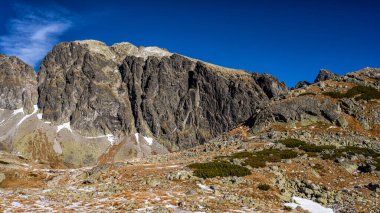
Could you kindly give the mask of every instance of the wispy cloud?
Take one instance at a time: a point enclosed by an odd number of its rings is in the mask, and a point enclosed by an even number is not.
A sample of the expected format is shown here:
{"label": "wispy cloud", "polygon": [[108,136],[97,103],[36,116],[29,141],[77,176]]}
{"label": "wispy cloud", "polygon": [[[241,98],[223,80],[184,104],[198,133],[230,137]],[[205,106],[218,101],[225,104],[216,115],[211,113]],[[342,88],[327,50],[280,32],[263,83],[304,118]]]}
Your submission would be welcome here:
{"label": "wispy cloud", "polygon": [[23,5],[17,5],[16,10],[20,16],[9,20],[9,26],[7,34],[0,36],[0,46],[1,52],[8,55],[17,56],[27,63],[35,67],[58,41],[59,36],[68,29],[69,29],[72,24],[70,20],[64,17],[67,12],[58,8],[43,9],[31,7]]}

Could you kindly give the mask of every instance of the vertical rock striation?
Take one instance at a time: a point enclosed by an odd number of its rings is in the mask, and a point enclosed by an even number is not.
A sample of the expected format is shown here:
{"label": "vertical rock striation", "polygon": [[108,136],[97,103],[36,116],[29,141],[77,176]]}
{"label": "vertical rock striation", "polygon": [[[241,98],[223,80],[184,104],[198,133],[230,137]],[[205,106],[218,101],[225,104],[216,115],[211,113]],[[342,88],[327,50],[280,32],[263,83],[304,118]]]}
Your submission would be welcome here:
{"label": "vertical rock striation", "polygon": [[233,127],[249,118],[260,103],[283,94],[287,92],[287,88],[270,75],[255,74],[220,67],[192,59],[155,47],[138,48],[128,43],[116,44],[110,47],[98,41],[75,41],[58,45],[47,55],[42,64],[39,73],[39,105],[43,112],[43,118],[51,121],[57,124],[70,122],[73,128],[80,131],[84,134],[109,133],[123,135],[139,132],[145,135],[154,136],[163,144],[172,148],[186,148],[202,143],[220,133]]}
{"label": "vertical rock striation", "polygon": [[28,65],[19,59],[15,57],[11,57],[0,54],[0,109],[9,109],[13,110],[23,108],[26,113],[30,113],[34,111],[33,105],[37,104],[37,81],[36,74],[31,66]]}

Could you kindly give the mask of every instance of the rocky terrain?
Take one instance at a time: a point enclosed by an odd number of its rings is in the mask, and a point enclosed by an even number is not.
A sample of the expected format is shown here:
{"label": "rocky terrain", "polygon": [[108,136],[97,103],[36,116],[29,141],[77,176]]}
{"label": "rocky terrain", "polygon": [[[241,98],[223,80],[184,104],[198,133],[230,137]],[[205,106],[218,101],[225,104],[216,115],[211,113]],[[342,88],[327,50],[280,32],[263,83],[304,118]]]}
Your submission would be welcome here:
{"label": "rocky terrain", "polygon": [[137,47],[127,42],[108,46],[101,42],[86,40],[58,44],[45,58],[37,75],[31,67],[14,57],[0,56],[0,96],[0,195],[0,209],[7,212],[56,211],[207,212],[379,212],[380,200],[380,69],[367,68],[341,76],[322,69],[313,83],[300,82],[291,90],[272,76],[220,67],[173,53],[157,47]]}

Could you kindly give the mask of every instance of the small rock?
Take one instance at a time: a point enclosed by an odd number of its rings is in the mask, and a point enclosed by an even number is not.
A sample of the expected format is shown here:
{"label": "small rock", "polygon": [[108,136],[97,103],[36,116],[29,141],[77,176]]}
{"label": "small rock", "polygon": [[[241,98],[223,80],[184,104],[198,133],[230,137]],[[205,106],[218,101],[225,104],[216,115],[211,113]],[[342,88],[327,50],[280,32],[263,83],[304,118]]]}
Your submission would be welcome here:
{"label": "small rock", "polygon": [[352,163],[344,162],[342,164],[341,162],[341,166],[348,172],[352,174],[353,173],[358,169],[358,165]]}
{"label": "small rock", "polygon": [[320,204],[326,205],[327,203],[327,199],[323,197],[319,197],[317,200],[317,202],[322,203]]}
{"label": "small rock", "polygon": [[182,171],[178,171],[172,172],[167,175],[167,179],[170,180],[187,180],[191,178],[193,174],[192,173],[191,171],[181,170]]}
{"label": "small rock", "polygon": [[146,182],[146,184],[150,186],[151,187],[158,187],[156,186],[160,185],[161,181],[158,179],[152,178],[154,179],[148,179]]}
{"label": "small rock", "polygon": [[5,174],[1,173],[0,174],[0,183],[2,183],[6,178]]}
{"label": "small rock", "polygon": [[380,185],[378,184],[370,183],[365,187],[368,188],[370,190],[375,192],[380,191]]}
{"label": "small rock", "polygon": [[362,173],[368,173],[372,172],[372,168],[371,165],[370,165],[366,163],[366,164],[359,165],[358,170]]}
{"label": "small rock", "polygon": [[192,189],[189,190],[184,194],[189,195],[193,195],[197,194],[197,191]]}

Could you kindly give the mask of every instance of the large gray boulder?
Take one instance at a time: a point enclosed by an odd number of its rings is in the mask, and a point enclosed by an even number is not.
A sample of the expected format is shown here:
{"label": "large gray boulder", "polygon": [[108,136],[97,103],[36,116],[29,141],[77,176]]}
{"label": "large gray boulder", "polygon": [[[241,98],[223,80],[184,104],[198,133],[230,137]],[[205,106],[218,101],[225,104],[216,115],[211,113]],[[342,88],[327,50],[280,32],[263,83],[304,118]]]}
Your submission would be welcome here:
{"label": "large gray boulder", "polygon": [[38,94],[37,93],[37,81],[36,74],[31,66],[28,65],[19,59],[15,57],[11,57],[0,54],[0,108],[13,110],[23,108],[26,113],[31,113],[34,109],[33,105],[37,103]]}

